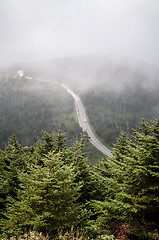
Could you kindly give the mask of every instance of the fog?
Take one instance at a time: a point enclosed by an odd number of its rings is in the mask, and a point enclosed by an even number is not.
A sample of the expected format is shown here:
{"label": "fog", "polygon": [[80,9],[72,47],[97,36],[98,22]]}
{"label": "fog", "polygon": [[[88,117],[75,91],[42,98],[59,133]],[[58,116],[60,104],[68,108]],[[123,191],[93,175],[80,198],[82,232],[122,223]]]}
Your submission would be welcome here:
{"label": "fog", "polygon": [[95,54],[104,54],[115,57],[126,57],[143,61],[151,64],[158,65],[159,61],[159,51],[158,47],[159,39],[159,0],[67,0],[6,0],[0,0],[0,64],[19,62],[42,61],[57,58],[71,56]]}

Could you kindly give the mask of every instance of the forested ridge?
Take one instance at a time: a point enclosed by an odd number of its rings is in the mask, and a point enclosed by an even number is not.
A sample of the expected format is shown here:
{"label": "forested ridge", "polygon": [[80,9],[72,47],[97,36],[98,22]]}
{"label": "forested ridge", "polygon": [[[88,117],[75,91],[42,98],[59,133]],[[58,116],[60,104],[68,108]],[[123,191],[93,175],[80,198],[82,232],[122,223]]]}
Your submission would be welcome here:
{"label": "forested ridge", "polygon": [[14,68],[14,71],[6,73],[1,74],[0,79],[0,127],[1,131],[0,138],[0,145],[2,149],[7,143],[8,139],[13,133],[17,136],[19,140],[22,145],[30,145],[34,143],[42,134],[41,130],[45,130],[49,132],[53,132],[60,129],[67,132],[68,140],[73,142],[80,133],[80,129],[77,123],[74,119],[74,105],[73,100],[61,86],[57,82],[53,81],[47,82],[37,81],[37,78],[30,79],[26,79],[25,76],[21,77],[17,76],[17,72]]}
{"label": "forested ridge", "polygon": [[[159,239],[158,218],[159,210],[159,123],[157,120],[152,123],[148,123],[142,120],[138,129],[134,130],[133,136],[133,140],[129,139],[124,132],[119,137],[113,151],[113,157],[106,160],[102,160],[92,168],[86,163],[87,157],[83,150],[85,143],[85,136],[81,136],[81,141],[75,141],[72,147],[67,147],[64,135],[60,130],[55,134],[50,134],[43,131],[43,137],[30,147],[26,146],[22,147],[15,136],[10,139],[10,143],[6,146],[5,150],[1,150],[0,159],[0,183],[1,187],[0,198],[1,204],[0,227],[1,239],[9,239],[14,236],[23,236],[24,239],[32,239],[29,233],[41,237],[47,234],[52,239],[72,239],[76,231],[80,232],[81,239]],[[71,232],[69,236],[65,235],[66,231]],[[70,230],[73,225],[74,232]]]}
{"label": "forested ridge", "polygon": [[[115,142],[121,131],[126,131],[130,138],[132,133],[132,128],[134,128],[142,118],[149,120],[151,120],[152,116],[155,118],[159,118],[158,108],[159,100],[158,89],[151,91],[144,88],[141,83],[134,84],[129,84],[125,86],[123,90],[118,92],[116,91],[102,89],[101,87],[97,87],[90,90],[82,94],[81,97],[84,105],[91,125],[98,136],[103,140],[105,144],[112,147]],[[105,88],[104,84],[102,88]]]}

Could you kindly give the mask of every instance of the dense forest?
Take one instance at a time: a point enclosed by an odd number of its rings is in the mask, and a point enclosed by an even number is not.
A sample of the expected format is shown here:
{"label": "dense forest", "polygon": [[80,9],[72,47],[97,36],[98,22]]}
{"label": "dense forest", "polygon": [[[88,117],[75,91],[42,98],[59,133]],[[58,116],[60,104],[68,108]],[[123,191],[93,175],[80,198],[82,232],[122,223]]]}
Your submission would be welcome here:
{"label": "dense forest", "polygon": [[112,91],[108,90],[107,91],[99,87],[90,90],[85,93],[81,96],[83,102],[91,125],[95,132],[103,141],[106,145],[111,146],[116,142],[116,139],[122,131],[126,131],[129,137],[131,136],[132,132],[132,128],[134,128],[142,118],[149,120],[153,117],[154,118],[159,118],[159,114],[158,109],[159,100],[158,89],[151,91],[147,90],[139,84],[130,84],[124,88],[121,92]]}
{"label": "dense forest", "polygon": [[18,77],[17,72],[13,72],[15,73],[1,74],[0,83],[0,130],[1,128],[0,143],[1,147],[4,147],[7,142],[9,136],[15,133],[22,145],[30,145],[34,143],[42,134],[41,130],[45,130],[49,132],[58,131],[56,130],[60,129],[67,132],[67,137],[73,141],[80,132],[80,129],[77,123],[74,119],[74,105],[73,100],[60,85],[55,82],[38,81],[37,78],[29,79],[22,77]]}
{"label": "dense forest", "polygon": [[18,238],[19,235],[24,239],[67,239],[108,239],[159,239],[159,223],[158,219],[159,211],[159,144],[159,122],[155,121],[150,124],[142,120],[138,129],[133,132],[133,141],[127,137],[124,131],[119,137],[113,151],[113,157],[106,160],[102,160],[92,168],[86,163],[87,159],[86,154],[82,151],[85,144],[85,136],[81,137],[80,141],[75,141],[71,148],[66,145],[64,134],[60,130],[55,134],[43,133],[43,137],[30,147],[22,147],[14,135],[12,137],[9,144],[1,151],[0,158],[0,182],[1,186],[0,199],[1,203],[0,228],[1,238],[4,239]]}

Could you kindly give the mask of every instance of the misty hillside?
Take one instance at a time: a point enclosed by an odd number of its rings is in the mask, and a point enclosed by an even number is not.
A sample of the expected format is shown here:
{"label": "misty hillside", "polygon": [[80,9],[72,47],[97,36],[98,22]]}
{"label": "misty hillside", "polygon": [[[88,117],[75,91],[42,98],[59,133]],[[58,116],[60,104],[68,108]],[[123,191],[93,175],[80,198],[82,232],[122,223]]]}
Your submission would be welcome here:
{"label": "misty hillside", "polygon": [[156,89],[159,85],[158,78],[159,80],[159,71],[157,67],[149,65],[145,63],[125,58],[121,59],[114,59],[113,57],[109,57],[105,55],[87,55],[89,56],[84,56],[68,57],[51,60],[46,62],[42,62],[23,65],[22,67],[25,68],[26,74],[30,73],[31,75],[39,77],[39,75],[49,79],[55,80],[67,83],[79,92],[80,91],[86,91],[91,88],[98,86],[100,86],[106,90],[112,90],[121,91],[126,84],[128,85],[137,83],[142,84],[145,88]]}
{"label": "misty hillside", "polygon": [[37,81],[37,79],[27,79],[24,77],[20,77],[15,73],[11,72],[9,73],[1,74],[0,79],[0,127],[1,131],[0,138],[0,146],[3,147],[7,143],[8,139],[12,134],[16,134],[19,140],[22,145],[30,145],[34,143],[42,134],[42,129],[51,133],[60,129],[65,132],[67,132],[66,136],[70,142],[80,133],[80,129],[78,125],[74,119],[74,108],[73,99],[66,92],[62,87],[55,82],[47,82]]}
{"label": "misty hillside", "polygon": [[126,131],[130,137],[131,129],[136,127],[141,118],[145,118],[147,120],[152,120],[159,117],[159,71],[155,66],[151,66],[142,62],[136,61],[136,62],[129,59],[116,60],[103,56],[80,56],[78,57],[69,57],[62,59],[57,59],[44,63],[32,65],[32,74],[45,76],[49,79],[56,79],[56,81],[65,83],[80,96],[85,106],[88,117],[95,132],[104,142],[106,144],[110,146],[116,142],[116,137],[118,137],[121,131]]}
{"label": "misty hillside", "polygon": [[[81,131],[76,119],[75,118],[74,105],[72,97],[61,87],[61,82],[67,85],[80,96],[84,104],[90,123],[96,134],[100,137],[104,144],[111,146],[114,144],[121,131],[126,131],[130,137],[132,127],[133,129],[141,119],[152,120],[159,117],[159,82],[158,84],[159,75],[158,70],[151,66],[141,63],[136,63],[124,60],[120,61],[116,61],[104,56],[81,56],[79,57],[69,57],[61,59],[56,59],[46,62],[22,64],[16,64],[9,69],[8,72],[1,74],[0,83],[0,100],[2,104],[0,105],[1,146],[4,146],[8,138],[11,134],[15,133],[23,145],[31,144],[40,136],[42,130],[53,132],[60,129],[67,133],[68,141],[72,142]],[[21,78],[16,75],[19,69],[23,69],[25,76]],[[26,75],[34,78],[32,80],[24,78]],[[37,81],[38,78],[48,80],[43,82]]]}

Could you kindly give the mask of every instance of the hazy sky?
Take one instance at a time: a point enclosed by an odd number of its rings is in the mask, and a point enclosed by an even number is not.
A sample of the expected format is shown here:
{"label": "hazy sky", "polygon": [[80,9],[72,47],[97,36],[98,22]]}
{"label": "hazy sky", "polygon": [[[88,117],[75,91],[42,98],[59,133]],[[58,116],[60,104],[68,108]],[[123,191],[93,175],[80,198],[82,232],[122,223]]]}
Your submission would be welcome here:
{"label": "hazy sky", "polygon": [[0,0],[0,62],[11,61],[11,62],[44,60],[74,55],[93,54],[105,54],[126,56],[143,60],[149,63],[154,63],[159,65],[159,0]]}

